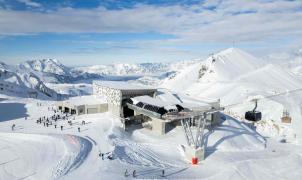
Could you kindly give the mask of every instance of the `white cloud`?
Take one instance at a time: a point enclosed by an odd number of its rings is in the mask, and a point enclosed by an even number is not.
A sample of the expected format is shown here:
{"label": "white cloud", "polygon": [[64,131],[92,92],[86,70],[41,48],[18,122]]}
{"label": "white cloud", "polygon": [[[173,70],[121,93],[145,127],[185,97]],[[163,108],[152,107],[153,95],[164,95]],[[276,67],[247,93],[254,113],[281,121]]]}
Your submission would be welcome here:
{"label": "white cloud", "polygon": [[41,4],[38,3],[31,0],[17,0],[22,3],[23,3],[28,6],[33,7],[41,7]]}
{"label": "white cloud", "polygon": [[[301,1],[285,1],[281,0],[271,1],[267,1],[257,0],[253,1],[231,0],[222,1],[216,0],[209,0],[200,4],[189,7],[184,7],[179,5],[167,6],[162,7],[149,5],[138,5],[131,9],[109,10],[102,7],[91,9],[84,9],[62,8],[55,11],[51,11],[44,13],[40,12],[24,11],[0,10],[0,34],[5,35],[33,33],[47,32],[62,33],[78,33],[95,32],[99,33],[112,32],[145,32],[150,31],[176,35],[179,39],[169,41],[174,43],[181,42],[214,42],[249,41],[261,41],[265,39],[269,40],[294,36],[302,36],[302,5]],[[208,7],[216,6],[215,10],[209,10]],[[29,2],[36,3],[28,0],[21,0]]]}

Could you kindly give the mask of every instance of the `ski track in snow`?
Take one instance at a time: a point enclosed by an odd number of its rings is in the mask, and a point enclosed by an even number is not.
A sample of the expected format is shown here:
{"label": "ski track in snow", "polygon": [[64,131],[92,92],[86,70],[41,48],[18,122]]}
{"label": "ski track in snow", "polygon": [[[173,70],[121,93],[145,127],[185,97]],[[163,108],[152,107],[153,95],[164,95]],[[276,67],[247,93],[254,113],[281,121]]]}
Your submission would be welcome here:
{"label": "ski track in snow", "polygon": [[76,136],[70,135],[64,135],[64,139],[67,139],[68,142],[67,142],[69,146],[74,146],[70,149],[76,149],[77,151],[71,153],[70,151],[58,164],[57,167],[53,173],[53,177],[56,179],[64,175],[65,175],[79,167],[82,164],[89,154],[92,148],[92,143],[88,140],[84,138]]}
{"label": "ski track in snow", "polygon": [[0,151],[1,155],[0,160],[0,179],[24,179],[28,178],[33,179],[57,179],[71,172],[80,166],[85,160],[89,154],[92,148],[92,143],[86,139],[81,137],[70,135],[47,135],[33,134],[11,133],[0,133]]}
{"label": "ski track in snow", "polygon": [[150,145],[145,144],[141,144],[125,140],[117,139],[117,138],[113,140],[113,144],[115,144],[114,155],[117,158],[123,163],[128,164],[143,166],[154,167],[164,168],[181,167],[185,167],[185,164],[177,163],[170,162],[162,160],[162,157],[155,152],[151,150]]}

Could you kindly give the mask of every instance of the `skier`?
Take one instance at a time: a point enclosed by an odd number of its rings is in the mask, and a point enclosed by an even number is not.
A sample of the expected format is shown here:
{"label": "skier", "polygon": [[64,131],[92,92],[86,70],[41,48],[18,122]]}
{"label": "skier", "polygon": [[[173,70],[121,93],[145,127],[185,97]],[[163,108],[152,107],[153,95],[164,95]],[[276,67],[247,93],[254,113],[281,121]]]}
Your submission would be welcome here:
{"label": "skier", "polygon": [[162,177],[166,176],[165,175],[165,170],[162,170]]}
{"label": "skier", "polygon": [[127,170],[126,168],[124,175],[126,177],[130,176],[129,175]]}
{"label": "skier", "polygon": [[101,153],[102,160],[104,160],[104,155],[105,154]]}
{"label": "skier", "polygon": [[63,126],[61,126],[61,132],[63,130]]}
{"label": "skier", "polygon": [[132,174],[134,178],[135,176],[136,178],[136,170],[134,170]]}
{"label": "skier", "polygon": [[49,125],[47,122],[46,124],[47,128]]}
{"label": "skier", "polygon": [[54,127],[56,128],[57,126],[55,123]]}
{"label": "skier", "polygon": [[80,127],[78,127],[78,132],[80,132]]}
{"label": "skier", "polygon": [[14,131],[15,125],[14,123],[12,126],[12,131]]}

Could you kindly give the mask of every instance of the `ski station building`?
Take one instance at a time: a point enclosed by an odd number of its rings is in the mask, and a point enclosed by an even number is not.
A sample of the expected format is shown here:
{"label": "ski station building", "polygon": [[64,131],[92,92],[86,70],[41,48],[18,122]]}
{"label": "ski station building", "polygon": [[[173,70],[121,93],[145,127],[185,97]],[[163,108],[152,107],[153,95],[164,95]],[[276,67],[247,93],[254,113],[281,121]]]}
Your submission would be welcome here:
{"label": "ski station building", "polygon": [[219,102],[204,103],[204,102],[196,104],[192,103],[184,103],[162,100],[157,89],[151,87],[134,85],[126,82],[116,81],[93,81],[93,96],[88,96],[74,97],[64,101],[59,101],[57,105],[60,110],[73,114],[79,115],[105,112],[109,112],[122,120],[125,130],[129,124],[140,124],[144,127],[149,128],[158,134],[165,134],[176,126],[183,125],[181,120],[189,120],[188,126],[196,126],[201,116],[204,116],[205,119],[212,124],[218,122],[219,116],[216,112],[220,107]]}
{"label": "ski station building", "polygon": [[204,159],[204,149],[202,141],[203,132],[206,126],[210,125],[212,126],[220,121],[220,101],[210,102],[202,102],[190,99],[185,102],[174,95],[170,93],[170,98],[164,97],[168,95],[154,88],[130,84],[126,82],[116,81],[93,81],[93,95],[91,96],[74,97],[67,100],[58,102],[58,108],[66,112],[78,115],[105,112],[109,112],[113,115],[121,119],[123,126],[126,131],[131,127],[130,124],[135,124],[139,127],[149,128],[158,135],[163,135],[165,134],[177,126],[182,126],[187,141],[188,147],[185,153],[188,158],[192,157],[197,158],[200,160]]}
{"label": "ski station building", "polygon": [[[159,98],[157,89],[149,87],[134,85],[126,82],[114,81],[95,81],[93,84],[93,93],[94,95],[105,99],[108,104],[108,111],[122,119],[125,127],[133,122],[141,125],[144,127],[148,127],[158,134],[164,135],[171,129],[177,125],[181,125],[181,119],[191,119],[191,125],[195,125],[195,123],[201,115],[203,116],[205,112],[214,111],[219,109],[219,102],[203,103],[195,104],[166,101]],[[206,118],[212,123],[217,122],[219,118],[217,113],[210,113]]]}
{"label": "ski station building", "polygon": [[117,116],[123,118],[129,117],[134,115],[134,114],[133,110],[132,110],[127,107],[127,103],[134,97],[146,95],[152,97],[154,97],[157,90],[153,88],[141,86],[130,84],[126,82],[116,81],[94,81],[93,84],[93,94],[101,98],[105,98],[108,104],[108,111]]}
{"label": "ski station building", "polygon": [[74,114],[79,115],[86,114],[90,114],[106,112],[108,111],[108,107],[107,102],[103,99],[99,97],[93,96],[76,96],[78,97],[73,97],[63,101],[58,101],[57,104],[58,109],[61,110],[66,113]]}

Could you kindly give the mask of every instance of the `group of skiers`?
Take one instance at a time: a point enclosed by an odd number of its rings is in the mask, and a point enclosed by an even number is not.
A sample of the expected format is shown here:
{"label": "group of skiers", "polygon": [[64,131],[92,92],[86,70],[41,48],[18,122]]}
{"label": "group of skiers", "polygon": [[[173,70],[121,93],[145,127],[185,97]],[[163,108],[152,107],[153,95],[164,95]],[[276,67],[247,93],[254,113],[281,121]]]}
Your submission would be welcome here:
{"label": "group of skiers", "polygon": [[[61,119],[63,120],[67,120],[68,123],[71,127],[73,124],[73,123],[70,117],[71,115],[67,113],[63,113],[62,110],[57,110],[52,107],[48,107],[49,112],[50,111],[53,111],[54,114],[52,116],[48,117],[45,116],[41,117],[37,120],[36,121],[37,124],[42,124],[43,122],[44,127],[50,127],[48,126],[53,125],[53,121],[55,122],[54,125],[55,128],[57,128],[57,124],[56,122]],[[60,127],[61,131],[63,131],[64,127],[62,124]],[[83,125],[87,124],[86,123],[83,119],[82,124]],[[41,106],[42,105],[41,103],[37,103],[37,106]],[[80,127],[77,128],[78,132],[82,131],[80,129]],[[73,117],[73,120],[75,120],[75,117]],[[12,129],[14,128],[13,126]]]}
{"label": "group of skiers", "polygon": [[104,160],[105,155],[107,155],[107,159],[112,160],[113,160],[113,156],[112,152],[102,153],[101,151],[99,154],[99,157],[103,158],[101,159]]}

